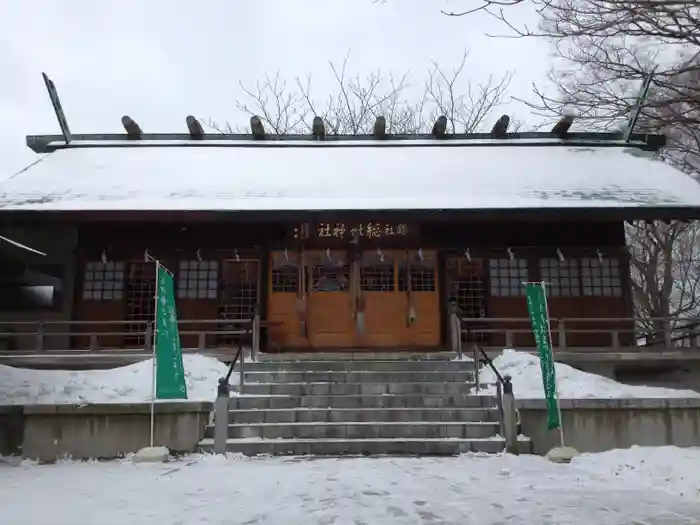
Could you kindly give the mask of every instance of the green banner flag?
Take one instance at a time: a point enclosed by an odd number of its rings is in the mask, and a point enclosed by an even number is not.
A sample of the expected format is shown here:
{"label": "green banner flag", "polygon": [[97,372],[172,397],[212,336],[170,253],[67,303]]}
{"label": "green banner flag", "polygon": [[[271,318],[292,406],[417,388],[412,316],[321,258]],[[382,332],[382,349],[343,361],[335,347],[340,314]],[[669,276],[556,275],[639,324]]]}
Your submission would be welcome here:
{"label": "green banner flag", "polygon": [[158,265],[157,274],[156,315],[156,334],[155,353],[156,375],[156,399],[187,399],[187,391],[182,354],[181,350],[175,302],[173,276],[168,272]]}
{"label": "green banner flag", "polygon": [[548,416],[548,429],[561,428],[556,388],[556,377],[551,345],[545,289],[541,283],[525,283],[525,291],[529,314],[533,333],[540,357],[540,362]]}

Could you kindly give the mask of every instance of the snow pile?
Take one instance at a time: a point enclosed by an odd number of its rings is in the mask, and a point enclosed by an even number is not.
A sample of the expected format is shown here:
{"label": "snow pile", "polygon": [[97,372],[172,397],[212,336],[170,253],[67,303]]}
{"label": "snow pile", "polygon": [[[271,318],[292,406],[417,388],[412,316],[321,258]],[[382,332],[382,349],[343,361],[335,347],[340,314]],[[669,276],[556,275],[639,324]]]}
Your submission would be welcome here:
{"label": "snow pile", "polygon": [[[152,358],[135,364],[109,370],[95,370],[79,371],[23,369],[0,365],[0,405],[39,404],[125,403],[150,401],[152,385]],[[218,379],[226,375],[228,366],[216,359],[198,355],[185,355],[183,357],[189,401],[211,401],[215,400]],[[237,375],[233,374],[231,381],[237,380]]]}
{"label": "snow pile", "polygon": [[644,485],[650,488],[659,488],[671,493],[683,496],[689,496],[700,501],[700,471],[697,467],[697,463],[700,458],[700,448],[680,448],[671,446],[651,447],[634,446],[628,449],[620,449],[596,454],[588,453],[573,459],[572,464],[578,469],[600,477],[634,485]]}
{"label": "snow pile", "polygon": [[[690,390],[680,390],[660,387],[638,386],[623,384],[607,378],[579,370],[562,363],[555,363],[558,394],[561,399],[569,399],[598,398],[602,399],[635,398],[673,398],[700,397],[700,393]],[[502,376],[511,375],[514,393],[517,399],[543,399],[544,394],[539,357],[531,354],[510,349],[506,349],[492,362]],[[493,383],[497,380],[488,365],[481,368],[480,382]],[[495,387],[489,387],[487,392],[495,391]]]}

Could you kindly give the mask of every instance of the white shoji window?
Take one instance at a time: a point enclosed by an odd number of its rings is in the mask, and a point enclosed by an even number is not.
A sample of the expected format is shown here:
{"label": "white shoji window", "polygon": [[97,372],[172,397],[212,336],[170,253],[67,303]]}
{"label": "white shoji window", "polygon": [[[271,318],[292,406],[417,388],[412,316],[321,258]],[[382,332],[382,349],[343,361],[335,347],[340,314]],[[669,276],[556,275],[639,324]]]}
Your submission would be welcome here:
{"label": "white shoji window", "polygon": [[620,297],[622,294],[622,283],[619,260],[615,258],[584,258],[580,260],[581,266],[582,286],[583,296],[607,296]]}
{"label": "white shoji window", "polygon": [[548,294],[554,297],[577,297],[581,296],[581,284],[579,266],[579,261],[575,259],[568,259],[563,261],[557,258],[544,258],[539,261],[541,279],[545,281]]}
{"label": "white shoji window", "polygon": [[86,262],[83,284],[83,300],[122,300],[124,297],[124,274],[125,262]]}
{"label": "white shoji window", "polygon": [[523,283],[528,280],[528,265],[526,259],[518,258],[502,258],[498,259],[490,259],[489,264],[490,292],[492,296],[509,297],[518,297],[523,295],[524,291]]}
{"label": "white shoji window", "polygon": [[216,299],[218,295],[219,283],[219,265],[218,261],[181,261],[179,266],[178,279],[178,297],[185,299]]}

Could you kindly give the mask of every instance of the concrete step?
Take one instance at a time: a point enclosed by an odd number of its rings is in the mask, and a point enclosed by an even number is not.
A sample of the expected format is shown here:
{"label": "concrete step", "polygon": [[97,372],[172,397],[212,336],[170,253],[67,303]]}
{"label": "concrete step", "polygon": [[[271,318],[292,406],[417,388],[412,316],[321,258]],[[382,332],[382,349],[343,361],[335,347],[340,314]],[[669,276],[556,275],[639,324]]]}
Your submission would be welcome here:
{"label": "concrete step", "polygon": [[230,410],[228,422],[242,424],[267,423],[323,422],[408,422],[412,421],[429,422],[447,421],[452,422],[498,422],[499,414],[496,408],[424,408],[420,409],[408,408],[365,408],[361,409],[351,408],[295,408],[293,409],[274,409]]}
{"label": "concrete step", "polygon": [[[258,372],[295,371],[304,372],[349,371],[410,371],[419,372],[442,371],[450,372],[463,371],[474,371],[474,362],[464,361],[424,360],[411,361],[389,360],[380,361],[371,360],[355,361],[351,360],[335,361],[261,361],[255,362],[244,362],[244,372]],[[238,371],[239,365],[234,368]]]}
{"label": "concrete step", "polygon": [[397,383],[402,382],[413,383],[436,382],[474,382],[474,372],[470,370],[453,371],[358,371],[351,371],[318,372],[298,371],[251,371],[245,372],[245,383],[390,383]]}
{"label": "concrete step", "polygon": [[248,394],[231,398],[230,409],[242,409],[246,410],[259,409],[329,408],[493,408],[497,406],[497,397],[490,395],[475,395],[463,394],[447,395],[443,394],[391,395],[321,395],[287,396],[253,395]]}
{"label": "concrete step", "polygon": [[[254,438],[250,439],[227,439],[227,451],[234,453],[241,453],[249,456],[264,455],[329,455],[333,456],[346,455],[455,455],[471,452],[494,454],[502,452],[506,446],[504,440],[498,437],[483,439],[359,439],[354,440],[340,439],[298,440]],[[199,451],[213,453],[213,439],[203,439],[199,445]],[[522,439],[519,443],[522,453],[531,453],[531,445],[529,439]]]}
{"label": "concrete step", "polygon": [[448,361],[456,357],[455,351],[384,351],[353,351],[353,349],[348,350],[333,352],[295,352],[273,353],[259,353],[257,359],[260,361],[267,361],[271,362],[282,361],[384,361],[392,360],[397,361],[413,361],[418,360],[423,361],[427,360],[434,361]]}
{"label": "concrete step", "polygon": [[[275,439],[372,439],[376,438],[435,439],[439,438],[452,439],[490,438],[498,434],[500,424],[489,422],[385,422],[322,423],[315,422],[311,423],[273,423],[251,424],[229,424],[229,438],[234,439],[256,438]],[[213,437],[213,426],[210,433],[209,437]]]}
{"label": "concrete step", "polygon": [[329,395],[414,395],[424,394],[443,395],[468,394],[476,386],[472,383],[460,382],[439,383],[435,382],[428,382],[426,383],[257,383],[245,384],[243,393],[253,395],[270,395],[274,396],[283,395],[290,396]]}

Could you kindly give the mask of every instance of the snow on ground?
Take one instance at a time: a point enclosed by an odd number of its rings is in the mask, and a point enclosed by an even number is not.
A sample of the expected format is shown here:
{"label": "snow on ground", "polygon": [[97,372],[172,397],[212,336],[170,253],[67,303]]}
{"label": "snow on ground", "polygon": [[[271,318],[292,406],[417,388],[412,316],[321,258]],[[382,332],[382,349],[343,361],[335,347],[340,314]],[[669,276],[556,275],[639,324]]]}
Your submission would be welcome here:
{"label": "snow on ground", "polygon": [[[565,399],[602,398],[671,398],[700,397],[700,393],[690,390],[681,390],[659,387],[625,385],[601,376],[581,371],[562,363],[555,363],[556,376],[559,398]],[[537,399],[544,398],[544,394],[539,356],[506,348],[498,357],[493,360],[493,364],[502,376],[511,375],[515,397],[523,399]],[[495,383],[495,375],[487,365],[481,369],[480,382]],[[494,386],[488,390],[495,390]]]}
{"label": "snow on ground", "polygon": [[578,457],[569,465],[558,465],[536,456],[463,456],[455,458],[356,458],[340,459],[268,458],[252,459],[217,456],[191,456],[169,464],[132,464],[127,461],[104,463],[65,463],[46,465],[0,463],[2,523],[30,525],[125,525],[179,524],[184,525],[256,524],[357,525],[458,524],[489,525],[662,524],[687,525],[700,523],[700,449],[660,448],[635,448]]}
{"label": "snow on ground", "polygon": [[[22,369],[0,365],[0,405],[17,404],[96,403],[140,402],[150,400],[151,388],[152,359],[128,366],[107,370],[71,371]],[[700,397],[699,392],[656,387],[625,385],[604,377],[580,371],[566,364],[555,363],[560,399],[600,398],[659,398]],[[544,397],[539,358],[528,353],[507,349],[493,361],[500,374],[511,376],[516,397],[523,399],[536,399]],[[218,379],[227,373],[228,367],[216,359],[198,355],[183,355],[190,400],[215,400]],[[492,383],[496,380],[489,367],[482,367],[480,377],[481,383]],[[231,383],[236,385],[238,377],[235,373],[231,378]],[[491,387],[481,393],[493,391],[495,387]],[[465,356],[462,360],[471,360]]]}
{"label": "snow on ground", "polygon": [[[107,370],[70,371],[58,370],[38,370],[17,368],[0,365],[0,405],[41,404],[124,403],[150,401],[152,385],[152,358],[144,361],[123,367]],[[218,379],[226,375],[228,366],[216,359],[198,355],[184,355],[183,357],[189,400],[198,400],[211,401],[215,400]],[[238,375],[234,374],[231,378],[232,383],[236,382]]]}

